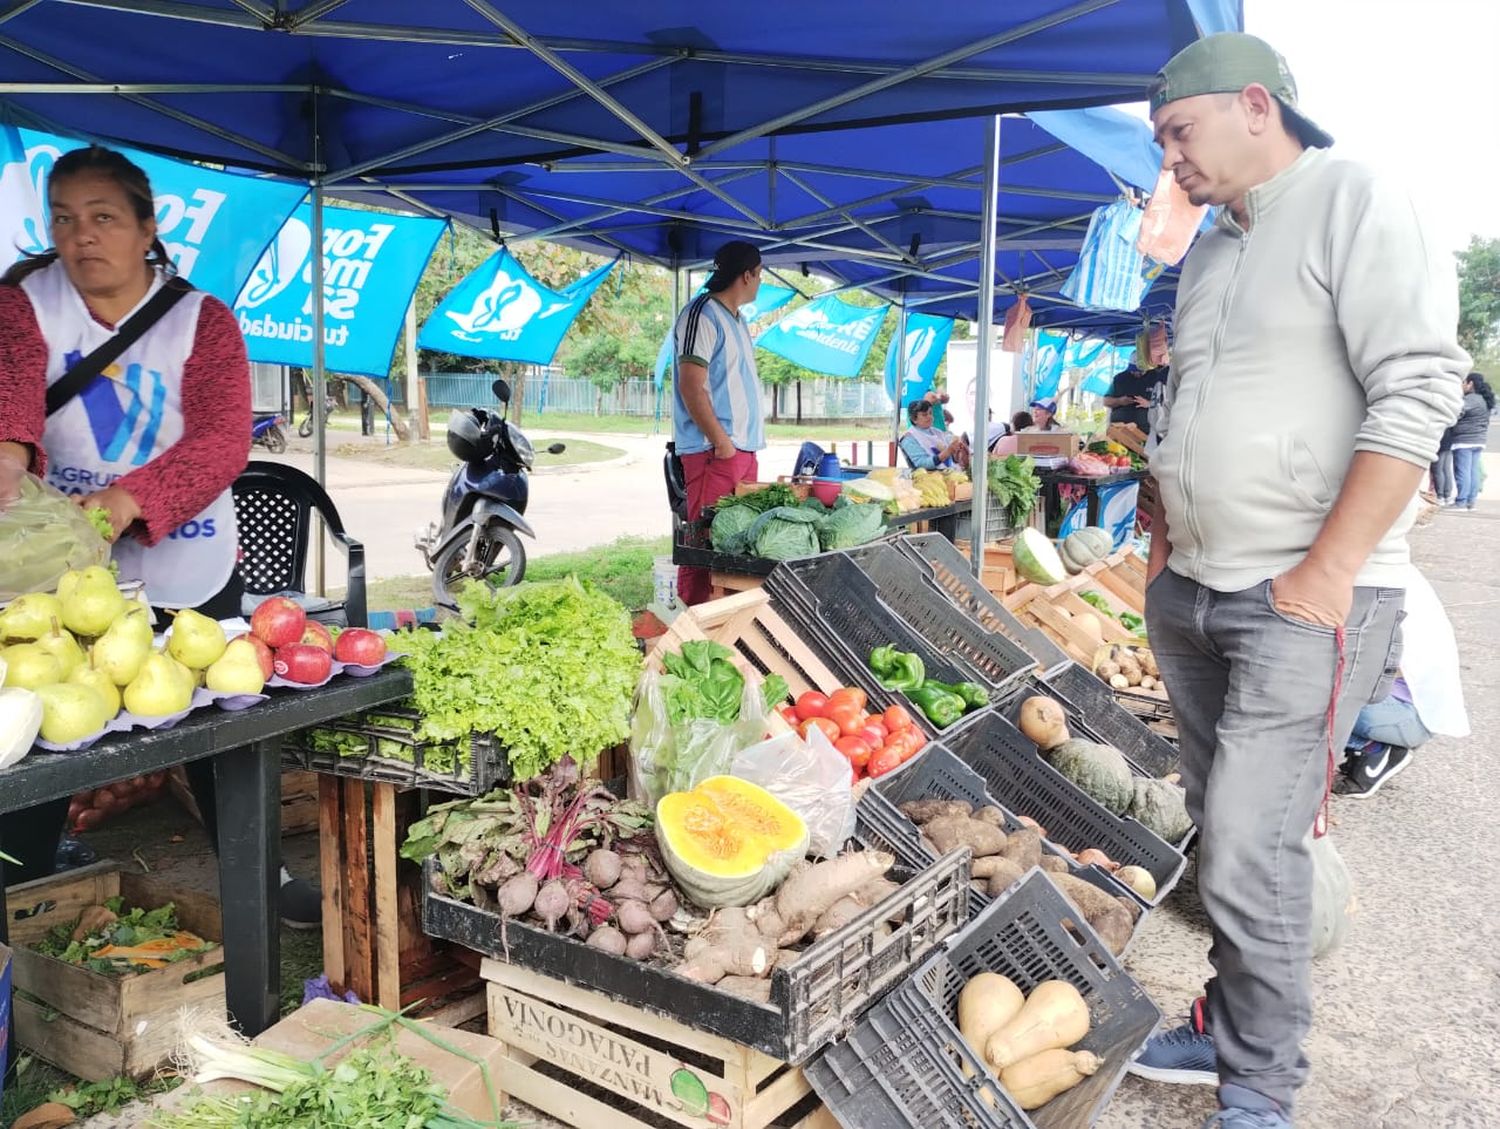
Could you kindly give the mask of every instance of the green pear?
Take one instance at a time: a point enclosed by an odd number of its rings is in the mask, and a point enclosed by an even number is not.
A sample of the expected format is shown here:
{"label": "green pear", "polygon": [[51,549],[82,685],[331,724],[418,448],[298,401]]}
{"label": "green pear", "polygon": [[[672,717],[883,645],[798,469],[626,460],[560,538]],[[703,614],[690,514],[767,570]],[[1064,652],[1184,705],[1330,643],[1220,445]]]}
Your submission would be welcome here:
{"label": "green pear", "polygon": [[109,570],[101,566],[90,566],[84,569],[65,573],[58,583],[58,597],[62,605],[62,624],[75,633],[88,637],[101,636],[124,608],[126,602]]}
{"label": "green pear", "polygon": [[241,637],[228,643],[222,657],[208,667],[205,673],[207,689],[225,693],[246,694],[260,694],[264,687],[265,679],[255,647],[247,638]]}
{"label": "green pear", "polygon": [[66,683],[86,686],[95,691],[108,707],[109,716],[114,717],[120,710],[122,702],[120,691],[110,676],[104,671],[90,664],[83,664],[66,678]]}
{"label": "green pear", "polygon": [[168,642],[168,652],[177,660],[193,670],[204,670],[218,660],[226,650],[226,635],[218,621],[187,608],[176,614]]}
{"label": "green pear", "polygon": [[62,605],[56,596],[48,593],[29,593],[16,598],[0,615],[0,638],[12,641],[33,641],[50,630],[54,621],[60,621],[62,616]]}
{"label": "green pear", "polygon": [[127,605],[127,610],[119,616],[93,645],[91,652],[93,665],[108,675],[117,687],[124,687],[134,679],[152,648],[153,636],[150,611],[138,605]]}
{"label": "green pear", "polygon": [[47,650],[35,643],[18,643],[5,648],[0,654],[6,665],[4,686],[36,690],[43,686],[54,684],[62,681],[65,672],[59,659]]}
{"label": "green pear", "polygon": [[97,732],[114,716],[98,693],[88,686],[71,683],[63,683],[41,687],[36,691],[42,700],[43,714],[40,735],[44,740],[61,745],[70,743]]}
{"label": "green pear", "polygon": [[189,707],[193,688],[181,672],[184,668],[167,654],[155,651],[147,656],[136,676],[124,690],[123,703],[126,710],[143,717],[162,717],[182,712]]}
{"label": "green pear", "polygon": [[42,648],[57,658],[62,667],[63,672],[61,681],[66,681],[71,674],[85,664],[86,656],[83,650],[71,634],[54,621],[49,631],[38,637],[35,645]]}

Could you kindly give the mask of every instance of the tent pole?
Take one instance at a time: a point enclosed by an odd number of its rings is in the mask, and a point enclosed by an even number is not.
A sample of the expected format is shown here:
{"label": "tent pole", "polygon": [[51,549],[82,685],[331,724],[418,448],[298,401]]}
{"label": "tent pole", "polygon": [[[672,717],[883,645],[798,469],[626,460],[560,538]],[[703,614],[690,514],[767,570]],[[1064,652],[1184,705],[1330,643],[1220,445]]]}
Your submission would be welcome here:
{"label": "tent pole", "polygon": [[899,442],[902,428],[902,399],[906,375],[907,352],[905,345],[907,330],[907,307],[905,290],[903,286],[896,337],[897,354],[894,395],[893,440]]}
{"label": "tent pole", "polygon": [[405,314],[404,329],[405,385],[404,400],[415,438],[425,440],[427,436],[424,420],[419,420],[417,409],[417,389],[419,378],[418,372],[417,325],[414,292]]}
{"label": "tent pole", "polygon": [[[672,312],[669,332],[674,338],[674,344],[670,352],[675,354],[675,328],[681,309],[681,271],[674,265],[672,271],[673,286],[672,291]],[[662,414],[664,403],[666,379],[672,379],[675,364],[671,364],[668,370],[667,376],[656,392],[656,408],[655,429],[658,434],[661,428]]]}
{"label": "tent pole", "polygon": [[985,183],[983,195],[979,281],[977,379],[971,472],[974,484],[971,518],[971,551],[973,572],[978,579],[983,577],[987,502],[988,420],[991,356],[994,333],[995,249],[997,226],[1001,116],[992,117],[986,140]]}
{"label": "tent pole", "polygon": [[[326,430],[328,421],[326,412],[327,378],[325,367],[323,216],[323,190],[321,177],[313,179],[311,193],[312,231],[311,280],[313,346],[312,365],[313,372],[314,464],[316,481],[326,489]],[[326,593],[326,558],[323,532],[320,521],[316,526],[315,547],[316,592],[320,597]]]}

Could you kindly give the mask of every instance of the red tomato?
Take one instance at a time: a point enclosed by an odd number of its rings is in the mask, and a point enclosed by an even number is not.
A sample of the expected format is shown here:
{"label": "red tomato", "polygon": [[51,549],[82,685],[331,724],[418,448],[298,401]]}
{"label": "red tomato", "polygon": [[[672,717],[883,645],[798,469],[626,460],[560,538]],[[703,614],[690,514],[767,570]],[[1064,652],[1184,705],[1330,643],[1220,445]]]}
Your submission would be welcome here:
{"label": "red tomato", "polygon": [[889,735],[884,725],[877,722],[870,721],[863,724],[859,730],[857,735],[863,739],[873,748],[879,748],[884,745]]}
{"label": "red tomato", "polygon": [[902,763],[899,749],[888,745],[872,755],[867,766],[867,774],[873,778],[881,776],[893,770]]}
{"label": "red tomato", "polygon": [[862,768],[869,762],[871,755],[871,746],[858,736],[842,736],[834,742],[835,748],[847,758],[851,764],[858,768]]}
{"label": "red tomato", "polygon": [[797,716],[803,721],[824,716],[830,700],[824,695],[815,691],[808,691],[796,698],[795,709]]}
{"label": "red tomato", "polygon": [[777,711],[793,728],[797,728],[800,724],[802,719],[799,718],[794,707],[787,705],[783,705],[778,707]]}
{"label": "red tomato", "polygon": [[811,730],[816,729],[824,734],[830,743],[837,741],[842,735],[837,724],[829,719],[819,717],[817,718],[810,718],[802,722],[798,729],[799,735],[805,740],[809,740]]}
{"label": "red tomato", "polygon": [[850,687],[844,687],[833,692],[829,697],[830,704],[834,705],[851,702],[857,710],[863,711],[867,703],[867,694],[861,689]]}
{"label": "red tomato", "polygon": [[895,733],[912,727],[912,719],[906,708],[900,705],[893,705],[885,710],[881,720],[889,732]]}
{"label": "red tomato", "polygon": [[836,723],[839,727],[841,734],[848,736],[857,733],[861,726],[861,720],[862,711],[848,701],[840,703],[830,703],[825,716]]}
{"label": "red tomato", "polygon": [[906,733],[907,741],[911,751],[911,755],[921,751],[928,742],[927,736],[918,729],[913,728]]}

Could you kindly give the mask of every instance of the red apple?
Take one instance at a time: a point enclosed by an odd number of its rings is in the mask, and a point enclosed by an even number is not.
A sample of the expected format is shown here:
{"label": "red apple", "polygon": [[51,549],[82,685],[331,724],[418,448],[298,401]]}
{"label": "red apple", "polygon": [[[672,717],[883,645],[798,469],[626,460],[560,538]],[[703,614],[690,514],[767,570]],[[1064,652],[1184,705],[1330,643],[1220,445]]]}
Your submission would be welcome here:
{"label": "red apple", "polygon": [[277,675],[291,682],[311,685],[323,682],[332,671],[332,655],[318,647],[300,643],[294,643],[277,649],[274,658],[274,670]]}
{"label": "red apple", "polygon": [[352,628],[344,631],[339,635],[333,656],[341,662],[354,665],[373,666],[381,662],[387,652],[387,645],[383,636],[376,632],[361,628]]}
{"label": "red apple", "polygon": [[273,649],[296,643],[302,639],[306,623],[306,613],[295,601],[285,597],[271,597],[260,604],[251,616],[251,631]]}
{"label": "red apple", "polygon": [[327,628],[323,624],[309,619],[306,623],[300,640],[301,644],[315,646],[332,655],[335,650],[333,638]]}
{"label": "red apple", "polygon": [[272,649],[257,635],[250,633],[245,633],[235,638],[247,640],[254,649],[264,678],[269,679],[274,674],[273,655]]}

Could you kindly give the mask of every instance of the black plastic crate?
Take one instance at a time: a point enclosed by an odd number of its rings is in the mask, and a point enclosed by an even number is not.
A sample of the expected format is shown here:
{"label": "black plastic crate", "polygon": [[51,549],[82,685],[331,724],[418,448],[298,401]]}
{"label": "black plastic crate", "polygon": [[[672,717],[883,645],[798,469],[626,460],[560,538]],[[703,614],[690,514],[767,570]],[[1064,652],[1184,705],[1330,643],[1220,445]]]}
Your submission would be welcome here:
{"label": "black plastic crate", "polygon": [[[983,778],[957,758],[942,744],[930,746],[903,771],[880,778],[861,801],[861,806],[873,804],[872,797],[893,810],[895,817],[908,825],[929,859],[936,853],[923,842],[919,829],[898,810],[905,802],[930,798],[967,801],[977,809],[988,806],[998,807],[1004,815],[1003,830],[1009,835],[1023,826],[1016,816],[990,794]],[[1071,874],[1101,889],[1112,897],[1124,896],[1137,906],[1132,941],[1151,903],[1097,865],[1082,866],[1062,852],[1058,845],[1043,839],[1044,849],[1064,859]],[[971,889],[972,916],[976,917],[994,899]]]}
{"label": "black plastic crate", "polygon": [[907,536],[896,543],[898,548],[924,575],[930,584],[942,593],[985,630],[1001,634],[1021,648],[1045,670],[1069,661],[1068,656],[1045,632],[1022,623],[1006,608],[999,598],[985,588],[974,575],[971,562],[946,538],[936,534]]}
{"label": "black plastic crate", "polygon": [[1073,709],[1099,740],[1116,748],[1145,775],[1163,777],[1177,771],[1179,750],[1119,702],[1109,686],[1083,666],[1069,662],[1047,672],[1041,679],[1048,693]]}
{"label": "black plastic crate", "polygon": [[763,576],[769,575],[776,566],[776,561],[748,555],[731,555],[714,550],[711,539],[711,526],[714,513],[710,508],[697,520],[676,522],[672,559],[679,566],[701,567],[717,571]]}
{"label": "black plastic crate", "polygon": [[[918,565],[892,543],[876,543],[846,550],[842,553],[870,578],[882,602],[942,653],[957,655],[974,670],[979,680],[1000,693],[1036,667],[1036,659],[1005,634],[987,630],[933,584]],[[814,588],[819,597],[833,597],[836,593]],[[801,576],[803,571],[796,563],[791,570]]]}
{"label": "black plastic crate", "polygon": [[1048,838],[1076,852],[1094,846],[1122,865],[1139,865],[1151,873],[1158,889],[1149,905],[1159,906],[1180,878],[1185,864],[1183,853],[1132,818],[1113,815],[1045,762],[1034,745],[994,706],[944,733],[943,744],[959,760],[979,774],[1000,805],[1015,814],[1029,816],[1046,829]]}
{"label": "black plastic crate", "polygon": [[435,862],[429,859],[424,875],[423,928],[428,935],[599,992],[615,1000],[752,1047],[778,1059],[800,1065],[825,1044],[845,1034],[870,1005],[902,981],[925,956],[969,921],[970,851],[954,850],[935,862],[903,848],[899,836],[889,838],[860,819],[853,839],[862,846],[894,853],[899,863],[890,876],[903,883],[899,890],[842,929],[808,946],[796,963],[772,972],[771,1004],[763,1005],[680,976],[668,969],[615,956],[515,919],[503,923],[496,914],[434,892]]}
{"label": "black plastic crate", "polygon": [[[845,1041],[836,1044],[805,1068],[811,1085],[844,1126],[871,1129],[1072,1129],[1093,1124],[1115,1091],[1130,1060],[1158,1023],[1161,1013],[1139,985],[1118,964],[1042,871],[1034,870],[1005,897],[992,905],[944,949],[930,957],[909,981],[876,1005]],[[1097,1073],[1029,1115],[1015,1106],[981,1058],[982,1050],[968,1047],[956,1027],[956,1000],[966,981],[984,971],[1008,976],[1026,993],[1047,979],[1064,979],[1078,988],[1090,1008],[1090,1031],[1076,1047],[1098,1055],[1104,1062]]]}
{"label": "black plastic crate", "polygon": [[[482,795],[511,781],[507,748],[494,734],[473,733],[464,741],[425,742],[416,737],[423,717],[417,710],[403,705],[393,705],[326,722],[316,727],[290,734],[283,741],[283,764],[298,769],[393,784],[405,788],[419,787],[472,796]],[[452,761],[452,768],[436,763],[439,757]]]}

